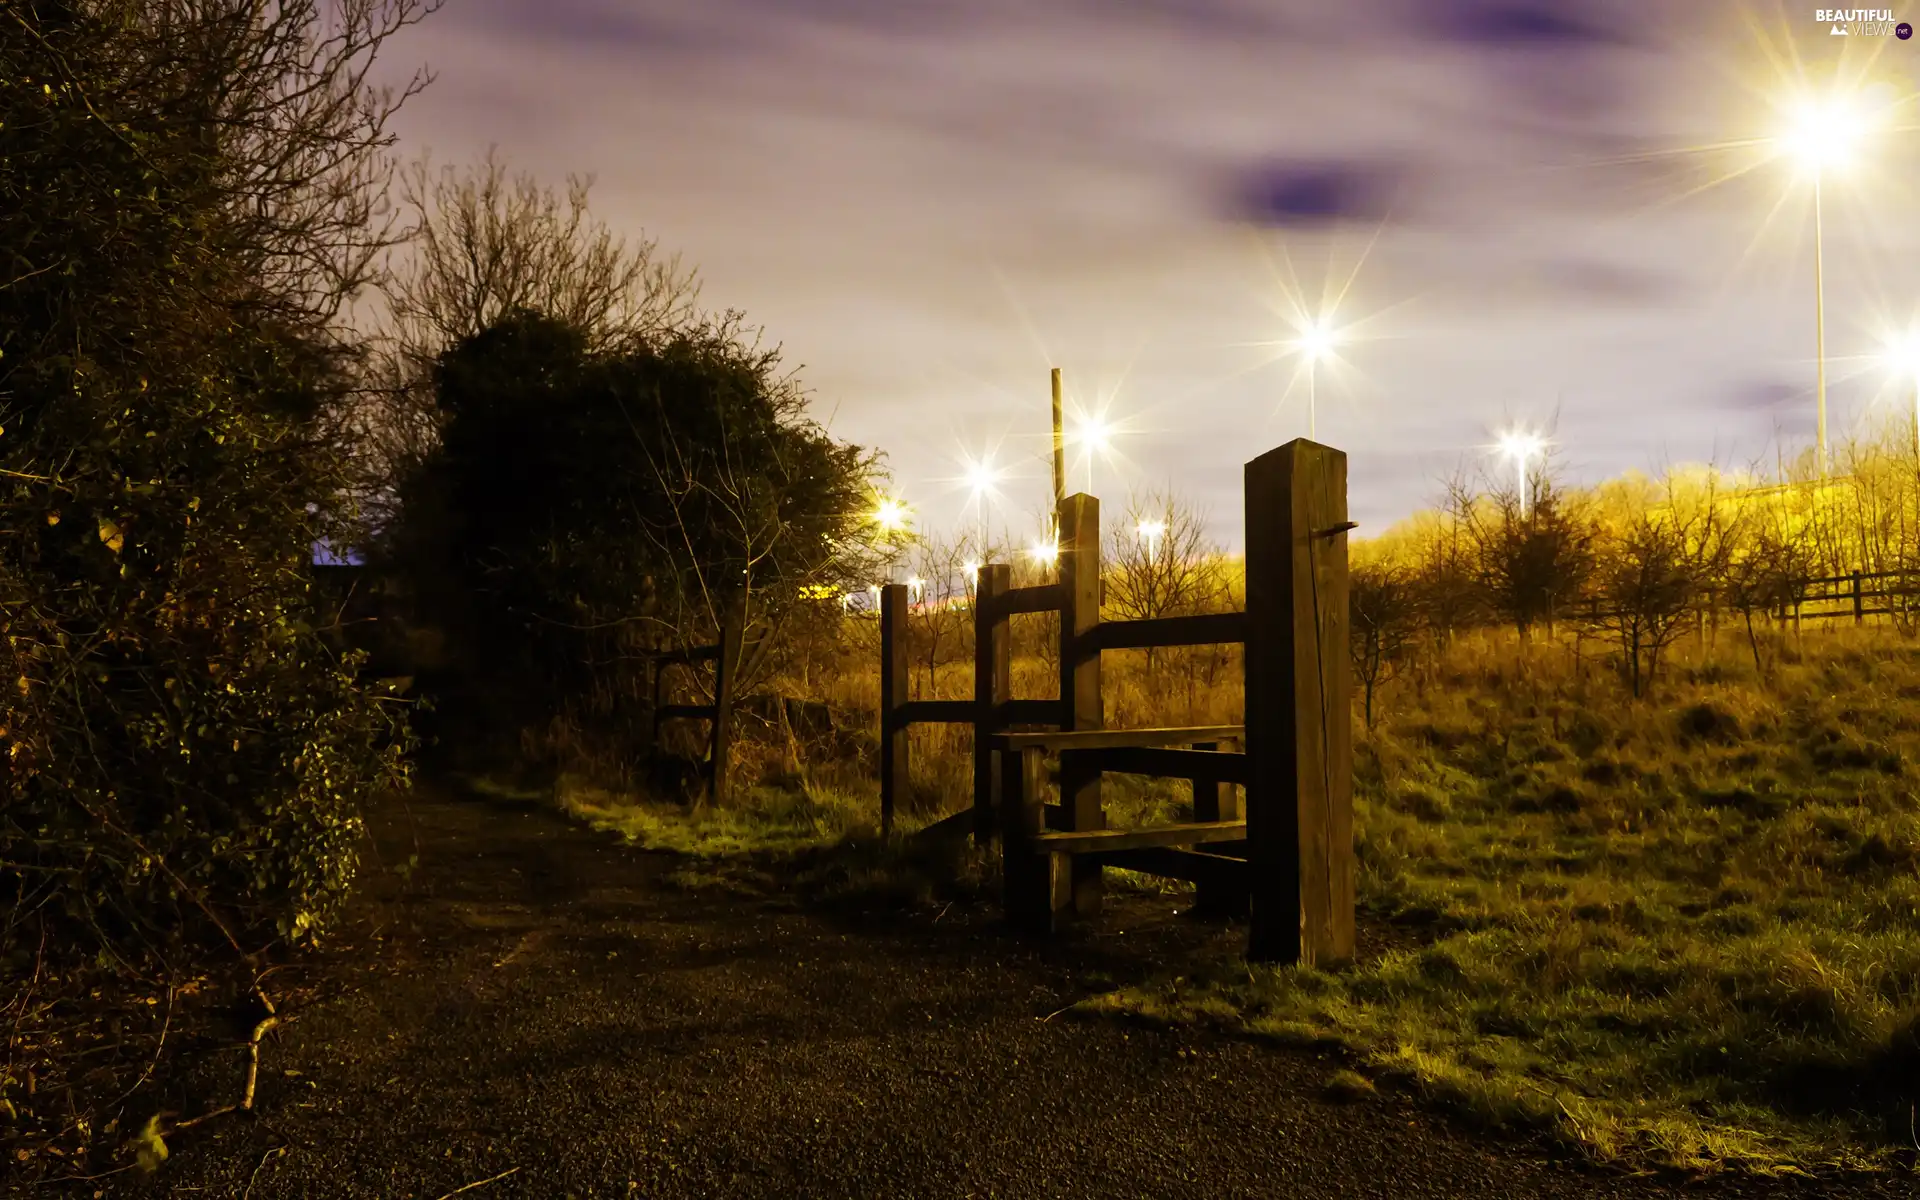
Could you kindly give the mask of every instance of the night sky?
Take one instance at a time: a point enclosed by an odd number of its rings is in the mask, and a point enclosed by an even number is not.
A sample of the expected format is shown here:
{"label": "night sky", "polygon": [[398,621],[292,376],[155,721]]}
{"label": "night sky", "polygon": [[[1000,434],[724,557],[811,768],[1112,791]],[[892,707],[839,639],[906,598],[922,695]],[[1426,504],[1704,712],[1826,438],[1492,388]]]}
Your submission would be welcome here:
{"label": "night sky", "polygon": [[1670,152],[1771,135],[1781,120],[1767,105],[1801,76],[1879,83],[1890,127],[1864,145],[1862,166],[1823,191],[1833,436],[1904,398],[1869,355],[1920,307],[1920,155],[1915,154],[1920,40],[1834,36],[1810,6],[1747,8],[1669,0],[1484,3],[1456,0],[456,0],[387,46],[381,73],[397,84],[422,63],[439,78],[396,119],[401,153],[466,166],[496,143],[508,163],[563,191],[567,173],[594,174],[593,213],[621,233],[652,236],[702,269],[707,306],[740,308],[786,350],[837,436],[881,448],[923,527],[952,528],[962,517],[964,456],[999,447],[1003,521],[1026,533],[1044,498],[1049,366],[1064,369],[1070,407],[1103,408],[1126,429],[1092,486],[1112,510],[1132,487],[1168,484],[1207,510],[1220,540],[1238,541],[1240,463],[1307,430],[1306,378],[1286,352],[1297,293],[1313,309],[1340,292],[1341,360],[1317,372],[1319,439],[1350,452],[1352,508],[1364,535],[1429,502],[1450,469],[1490,461],[1486,447],[1512,422],[1552,427],[1566,475],[1576,481],[1695,460],[1739,467],[1813,431],[1812,187],[1764,149]]}

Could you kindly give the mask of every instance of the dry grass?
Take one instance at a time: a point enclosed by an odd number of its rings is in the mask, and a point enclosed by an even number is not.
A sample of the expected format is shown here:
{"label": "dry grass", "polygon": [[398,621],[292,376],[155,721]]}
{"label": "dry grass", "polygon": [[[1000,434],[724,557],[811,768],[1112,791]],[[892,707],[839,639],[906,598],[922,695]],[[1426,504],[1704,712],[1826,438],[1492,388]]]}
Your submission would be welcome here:
{"label": "dry grass", "polygon": [[1364,904],[1376,917],[1424,928],[1431,941],[1338,974],[1220,965],[1212,980],[1104,996],[1091,1007],[1171,1020],[1216,1020],[1286,1039],[1336,1043],[1488,1121],[1550,1128],[1599,1160],[1703,1170],[1736,1163],[1755,1170],[1884,1167],[1912,1143],[1920,1083],[1920,806],[1914,790],[1920,740],[1920,651],[1882,634],[1808,634],[1769,681],[1735,667],[1695,661],[1648,703],[1625,703],[1616,679],[1572,664],[1556,649],[1490,653],[1485,645],[1455,656],[1359,744],[1356,811]]}
{"label": "dry grass", "polygon": [[[1219,1023],[1280,1038],[1343,1045],[1370,1074],[1407,1079],[1448,1105],[1493,1123],[1548,1129],[1600,1161],[1709,1170],[1735,1164],[1756,1171],[1886,1167],[1915,1143],[1920,1067],[1920,647],[1872,627],[1814,632],[1773,647],[1761,678],[1741,637],[1725,632],[1716,648],[1683,645],[1651,698],[1633,703],[1616,676],[1566,643],[1540,642],[1524,653],[1505,635],[1474,636],[1384,692],[1379,728],[1358,734],[1356,815],[1363,905],[1373,920],[1405,925],[1419,944],[1337,974],[1216,964],[1163,988],[1112,992],[1087,1007],[1170,1021]],[[820,893],[921,903],[993,892],[994,862],[967,850],[935,855],[878,844],[870,763],[810,762],[730,809],[685,811],[573,780],[556,789],[568,810],[646,845],[689,854],[688,886],[761,887],[749,864],[773,854],[799,860]],[[1113,726],[1237,721],[1241,692],[1234,656],[1161,651],[1151,672],[1138,652],[1106,655],[1107,722]],[[971,785],[969,729],[935,726],[913,732],[914,784],[901,819],[907,832],[966,805]],[[1166,783],[1117,777],[1104,790],[1116,826],[1190,818],[1187,798]],[[874,655],[854,642],[820,698],[844,713],[870,714],[878,695]],[[973,683],[965,660],[915,675],[918,697],[969,696]],[[1049,694],[1047,663],[1017,660],[1015,695]],[[1119,885],[1177,892],[1181,884],[1116,873]]]}

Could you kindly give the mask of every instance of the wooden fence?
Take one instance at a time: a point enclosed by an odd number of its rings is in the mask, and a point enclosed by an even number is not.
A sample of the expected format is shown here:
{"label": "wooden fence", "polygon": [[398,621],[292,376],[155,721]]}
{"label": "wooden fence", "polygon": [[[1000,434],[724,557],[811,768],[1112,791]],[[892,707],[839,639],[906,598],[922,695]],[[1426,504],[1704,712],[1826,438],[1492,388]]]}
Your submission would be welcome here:
{"label": "wooden fence", "polygon": [[[1245,464],[1247,602],[1243,612],[1109,622],[1099,619],[1100,537],[1098,500],[1082,493],[1060,502],[1058,581],[1013,589],[1010,566],[992,563],[979,568],[974,608],[976,668],[974,700],[907,700],[906,585],[882,589],[881,811],[888,832],[911,770],[908,731],[913,724],[947,722],[974,726],[973,808],[963,816],[977,840],[1000,837],[1006,911],[1018,926],[1051,931],[1064,916],[1098,911],[1104,867],[1121,867],[1196,882],[1199,906],[1212,911],[1250,910],[1250,958],[1331,966],[1351,959],[1354,949],[1354,873],[1351,804],[1351,735],[1345,454],[1299,439]],[[1245,647],[1244,725],[1107,730],[1102,707],[1101,653],[1110,650],[1225,643]],[[1110,772],[1190,781],[1196,818],[1190,823],[1141,829],[1110,829],[1101,801],[1101,777]],[[1012,697],[1009,621],[1020,614],[1059,613],[1059,692],[1052,700]],[[1058,803],[1042,799],[1046,755],[1058,756]]]}
{"label": "wooden fence", "polygon": [[[660,727],[669,720],[705,720],[711,727],[708,755],[702,767],[712,801],[722,803],[727,799],[729,755],[738,670],[746,621],[744,603],[737,600],[722,608],[718,643],[658,652],[649,657],[651,711],[650,746],[656,752],[661,748]],[[666,703],[669,690],[669,668],[711,661],[714,665],[713,703]]]}

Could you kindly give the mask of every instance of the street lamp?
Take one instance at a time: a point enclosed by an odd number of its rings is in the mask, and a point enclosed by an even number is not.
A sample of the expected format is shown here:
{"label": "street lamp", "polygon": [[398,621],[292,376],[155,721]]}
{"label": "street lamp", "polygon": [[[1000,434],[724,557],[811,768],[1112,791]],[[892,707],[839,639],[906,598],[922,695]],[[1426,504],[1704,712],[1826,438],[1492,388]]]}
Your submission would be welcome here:
{"label": "street lamp", "polygon": [[1904,376],[1912,381],[1914,409],[1914,447],[1916,463],[1920,463],[1920,328],[1889,342],[1883,355],[1883,361],[1897,378]]}
{"label": "street lamp", "polygon": [[1513,458],[1515,463],[1519,502],[1519,514],[1522,519],[1526,518],[1528,499],[1528,463],[1530,459],[1541,454],[1545,447],[1545,440],[1534,434],[1518,430],[1502,435],[1499,448],[1502,452]]}
{"label": "street lamp", "polygon": [[981,542],[980,552],[983,557],[988,553],[989,527],[989,501],[1001,477],[1001,472],[990,459],[981,459],[969,465],[967,479],[973,500],[979,505]]}
{"label": "street lamp", "polygon": [[1824,304],[1823,223],[1823,179],[1830,173],[1846,169],[1855,159],[1861,143],[1871,131],[1874,115],[1864,109],[1856,95],[1834,92],[1824,96],[1803,96],[1792,106],[1786,126],[1773,140],[1774,153],[1792,160],[1803,174],[1811,177],[1814,214],[1814,268],[1816,339],[1816,400],[1818,469],[1823,480],[1829,471]]}
{"label": "street lamp", "polygon": [[1082,420],[1076,432],[1076,440],[1083,448],[1087,465],[1087,489],[1089,494],[1093,494],[1094,484],[1093,470],[1095,453],[1107,451],[1114,431],[1113,427],[1101,418],[1089,416]]}
{"label": "street lamp", "polygon": [[1149,562],[1155,561],[1158,540],[1166,531],[1166,523],[1157,520],[1141,521],[1137,527],[1137,534],[1147,542]]}
{"label": "street lamp", "polygon": [[1059,554],[1057,539],[1052,540],[1036,540],[1030,552],[1037,561],[1050,565],[1057,562]]}
{"label": "street lamp", "polygon": [[1323,314],[1308,321],[1293,345],[1306,361],[1308,374],[1309,426],[1309,439],[1317,439],[1317,366],[1321,360],[1331,356],[1339,340],[1338,332],[1332,328],[1329,318]]}
{"label": "street lamp", "polygon": [[909,509],[901,500],[890,498],[883,498],[878,503],[873,514],[873,519],[883,533],[899,532],[905,528],[909,515]]}

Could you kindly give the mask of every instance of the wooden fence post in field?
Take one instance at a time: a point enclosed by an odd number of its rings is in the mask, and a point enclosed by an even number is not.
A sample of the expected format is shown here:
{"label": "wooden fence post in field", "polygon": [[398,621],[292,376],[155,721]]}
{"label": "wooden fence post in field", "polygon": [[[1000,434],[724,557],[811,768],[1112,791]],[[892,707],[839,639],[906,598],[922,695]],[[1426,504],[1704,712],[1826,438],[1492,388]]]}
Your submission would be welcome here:
{"label": "wooden fence post in field", "polygon": [[[1099,500],[1079,492],[1063,500],[1058,512],[1058,573],[1061,592],[1059,668],[1062,729],[1070,732],[1103,729],[1100,652],[1092,634],[1099,622],[1101,578]],[[1063,757],[1060,778],[1061,801],[1069,829],[1078,833],[1106,828],[1099,773],[1081,767],[1069,768]],[[1073,907],[1080,916],[1096,914],[1101,904],[1102,868],[1097,860],[1077,856],[1072,862]]]}
{"label": "wooden fence post in field", "polygon": [[1011,657],[1010,618],[999,606],[999,599],[1011,588],[1011,567],[1006,564],[986,564],[979,567],[975,583],[975,682],[973,835],[977,844],[992,836],[999,799],[999,751],[992,750],[988,738],[999,729],[998,708],[1011,697]]}
{"label": "wooden fence post in field", "polygon": [[1851,573],[1852,602],[1853,614],[1856,624],[1864,623],[1862,572],[1856,571]]}
{"label": "wooden fence post in field", "polygon": [[1245,732],[1249,771],[1245,802],[1252,911],[1248,956],[1257,961],[1297,962],[1324,968],[1351,961],[1355,947],[1347,537],[1346,455],[1308,440],[1298,439],[1245,464],[1246,567]]}
{"label": "wooden fence post in field", "polygon": [[728,800],[730,739],[732,716],[746,620],[746,596],[743,590],[728,601],[721,615],[718,644],[715,648],[715,683],[709,765],[711,797],[716,806]]}
{"label": "wooden fence post in field", "polygon": [[881,657],[880,740],[881,826],[883,836],[892,835],[897,805],[906,795],[909,772],[908,727],[903,710],[909,696],[909,669],[907,639],[908,587],[904,584],[890,583],[881,588],[880,607]]}

